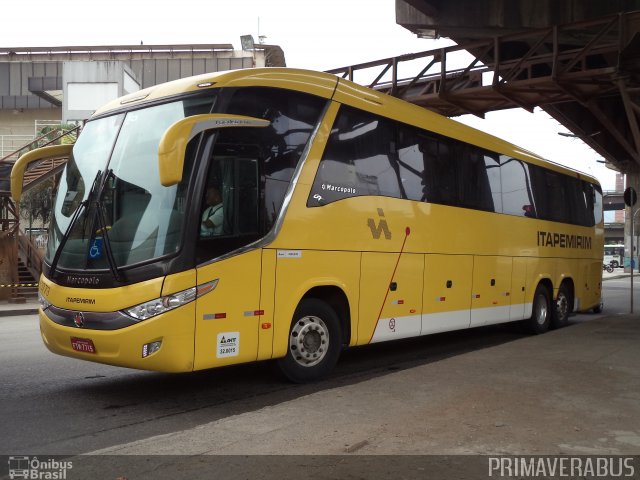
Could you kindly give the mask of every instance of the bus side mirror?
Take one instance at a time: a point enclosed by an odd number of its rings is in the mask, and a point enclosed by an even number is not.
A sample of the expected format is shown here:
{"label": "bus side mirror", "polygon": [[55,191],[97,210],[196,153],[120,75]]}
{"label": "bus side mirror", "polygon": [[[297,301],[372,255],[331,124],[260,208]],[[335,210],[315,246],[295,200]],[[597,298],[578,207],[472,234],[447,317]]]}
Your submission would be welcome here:
{"label": "bus side mirror", "polygon": [[11,195],[15,202],[19,202],[21,197],[23,188],[24,174],[29,164],[39,161],[56,158],[70,158],[74,144],[66,144],[64,145],[59,145],[43,147],[30,151],[22,155],[15,163],[11,171],[10,180]]}
{"label": "bus side mirror", "polygon": [[243,116],[224,114],[202,114],[187,117],[176,122],[169,127],[162,136],[158,148],[158,156],[160,181],[163,186],[173,186],[182,180],[186,148],[189,141],[197,135],[208,130],[231,127],[266,127],[270,125],[270,121],[261,119]]}

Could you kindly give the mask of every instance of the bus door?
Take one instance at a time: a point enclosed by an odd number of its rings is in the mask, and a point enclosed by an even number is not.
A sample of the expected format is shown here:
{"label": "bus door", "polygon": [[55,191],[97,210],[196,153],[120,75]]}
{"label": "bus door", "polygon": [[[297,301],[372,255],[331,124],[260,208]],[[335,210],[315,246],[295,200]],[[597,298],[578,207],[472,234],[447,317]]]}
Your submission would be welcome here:
{"label": "bus door", "polygon": [[421,335],[421,322],[424,255],[420,254],[363,252],[362,256],[360,309],[358,329],[358,343],[377,342]]}
{"label": "bus door", "polygon": [[213,152],[200,209],[199,227],[196,256],[200,265],[197,269],[197,283],[202,286],[214,281],[214,290],[198,298],[196,308],[195,357],[195,369],[200,369],[243,362],[256,361],[258,353],[258,339],[262,313],[260,305],[262,259],[262,249],[258,248],[225,258],[225,254],[243,248],[259,238],[259,177],[257,160],[237,149],[231,154],[223,144]]}
{"label": "bus door", "polygon": [[474,256],[473,275],[471,321],[472,327],[510,321],[510,317],[512,268],[512,257],[494,256]]}
{"label": "bus door", "polygon": [[471,286],[471,277],[473,266],[473,257],[469,255],[449,255],[427,254],[425,262],[424,289],[424,295],[421,334],[426,334],[468,328],[470,324]]}

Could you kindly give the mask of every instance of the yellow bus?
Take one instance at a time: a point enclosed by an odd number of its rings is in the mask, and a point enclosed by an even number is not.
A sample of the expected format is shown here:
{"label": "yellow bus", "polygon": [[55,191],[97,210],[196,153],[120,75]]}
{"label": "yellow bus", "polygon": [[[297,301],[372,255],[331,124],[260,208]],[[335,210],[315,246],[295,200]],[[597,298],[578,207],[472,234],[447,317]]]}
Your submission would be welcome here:
{"label": "yellow bus", "polygon": [[323,377],[333,368],[343,348],[434,333],[525,320],[536,334],[566,324],[569,313],[600,308],[603,242],[602,191],[595,178],[550,163],[522,149],[424,109],[324,73],[276,68],[222,72],[178,80],[127,95],[94,112],[74,145],[37,150],[22,157],[12,171],[11,186],[14,199],[20,198],[23,172],[28,164],[52,156],[71,155],[59,182],[40,289],[40,324],[43,341],[52,352],[80,359],[133,368],[172,372],[184,372],[275,358],[289,380],[303,382]]}

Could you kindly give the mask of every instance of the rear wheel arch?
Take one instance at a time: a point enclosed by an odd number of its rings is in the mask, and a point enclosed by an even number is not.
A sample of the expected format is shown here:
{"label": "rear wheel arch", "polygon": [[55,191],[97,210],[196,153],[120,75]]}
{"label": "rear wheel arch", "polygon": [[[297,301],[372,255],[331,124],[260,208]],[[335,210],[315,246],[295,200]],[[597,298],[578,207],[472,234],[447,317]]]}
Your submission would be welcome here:
{"label": "rear wheel arch", "polygon": [[277,364],[284,375],[290,380],[297,383],[304,383],[320,379],[328,375],[334,367],[344,346],[349,344],[350,334],[350,312],[348,299],[346,295],[340,288],[333,286],[321,286],[311,288],[299,301],[293,314],[288,332],[286,356],[277,360]]}
{"label": "rear wheel arch", "polygon": [[311,288],[303,297],[300,301],[310,298],[314,298],[323,301],[334,310],[340,321],[342,333],[342,341],[345,346],[350,345],[351,335],[351,313],[348,298],[342,289],[336,286],[319,286]]}

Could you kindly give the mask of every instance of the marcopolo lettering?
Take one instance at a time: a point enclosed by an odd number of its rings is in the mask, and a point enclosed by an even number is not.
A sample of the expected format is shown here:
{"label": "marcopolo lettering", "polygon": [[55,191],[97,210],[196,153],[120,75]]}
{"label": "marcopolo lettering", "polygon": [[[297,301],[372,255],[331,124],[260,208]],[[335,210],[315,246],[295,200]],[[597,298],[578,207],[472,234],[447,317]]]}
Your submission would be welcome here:
{"label": "marcopolo lettering", "polygon": [[70,285],[77,285],[81,286],[90,285],[97,285],[100,283],[100,279],[95,276],[85,277],[83,276],[67,275],[67,283]]}
{"label": "marcopolo lettering", "polygon": [[554,232],[537,231],[537,245],[544,247],[554,247],[574,249],[592,249],[592,238],[588,236],[565,234]]}

